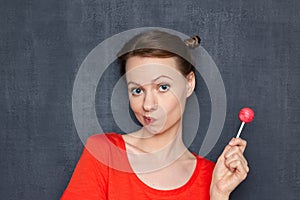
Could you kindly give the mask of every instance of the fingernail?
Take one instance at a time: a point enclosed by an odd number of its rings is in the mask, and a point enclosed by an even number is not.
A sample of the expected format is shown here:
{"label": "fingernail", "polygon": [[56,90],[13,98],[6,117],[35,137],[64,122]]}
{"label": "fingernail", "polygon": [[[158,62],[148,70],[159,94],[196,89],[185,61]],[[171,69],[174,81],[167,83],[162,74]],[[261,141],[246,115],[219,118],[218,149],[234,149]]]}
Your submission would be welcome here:
{"label": "fingernail", "polygon": [[232,138],[230,142],[229,143],[230,145],[234,145],[235,138]]}

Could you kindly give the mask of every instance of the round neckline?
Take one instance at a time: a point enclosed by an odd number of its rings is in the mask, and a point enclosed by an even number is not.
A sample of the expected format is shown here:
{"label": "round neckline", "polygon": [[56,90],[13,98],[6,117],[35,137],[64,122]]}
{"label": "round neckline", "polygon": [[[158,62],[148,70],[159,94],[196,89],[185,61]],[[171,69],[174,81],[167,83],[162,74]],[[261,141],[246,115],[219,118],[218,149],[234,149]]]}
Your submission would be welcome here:
{"label": "round neckline", "polygon": [[121,142],[121,148],[125,150],[126,162],[128,162],[131,172],[134,176],[133,176],[137,183],[146,190],[150,192],[155,194],[155,193],[159,195],[164,194],[176,194],[181,192],[187,189],[191,185],[193,184],[197,177],[199,173],[200,169],[200,164],[198,156],[194,153],[191,153],[195,156],[196,160],[196,165],[191,176],[189,178],[184,184],[176,188],[172,189],[165,190],[159,189],[154,188],[148,185],[139,178],[132,168],[128,157],[127,152],[126,143],[122,135],[122,134],[114,134],[118,135]]}

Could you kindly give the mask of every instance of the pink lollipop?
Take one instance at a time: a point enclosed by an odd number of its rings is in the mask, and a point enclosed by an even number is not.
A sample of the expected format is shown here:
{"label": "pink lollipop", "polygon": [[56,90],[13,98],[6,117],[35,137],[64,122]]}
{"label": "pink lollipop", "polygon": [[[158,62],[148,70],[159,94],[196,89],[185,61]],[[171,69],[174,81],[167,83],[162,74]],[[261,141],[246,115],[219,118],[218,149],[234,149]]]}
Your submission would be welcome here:
{"label": "pink lollipop", "polygon": [[246,123],[251,123],[254,118],[254,111],[252,109],[248,108],[242,108],[239,113],[239,118],[242,122],[242,123],[237,134],[236,138],[240,138],[239,137],[245,124]]}

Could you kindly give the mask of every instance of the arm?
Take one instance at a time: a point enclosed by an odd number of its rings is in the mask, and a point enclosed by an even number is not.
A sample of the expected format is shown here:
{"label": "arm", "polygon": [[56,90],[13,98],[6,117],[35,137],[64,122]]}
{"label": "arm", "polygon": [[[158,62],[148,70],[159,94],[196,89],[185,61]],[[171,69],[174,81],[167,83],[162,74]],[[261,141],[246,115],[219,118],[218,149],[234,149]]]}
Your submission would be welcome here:
{"label": "arm", "polygon": [[248,163],[243,154],[246,147],[246,141],[240,138],[233,138],[225,148],[223,152],[219,157],[214,170],[211,184],[210,191],[211,200],[228,200],[231,192],[246,178],[249,171]]}
{"label": "arm", "polygon": [[85,146],[81,156],[78,162],[74,171],[71,179],[61,199],[62,200],[82,200],[86,199],[93,200],[105,200],[107,195],[106,196],[107,186],[107,167],[100,162],[95,157],[90,151],[93,151],[93,146],[95,146],[96,141],[93,139],[88,139],[87,143]]}

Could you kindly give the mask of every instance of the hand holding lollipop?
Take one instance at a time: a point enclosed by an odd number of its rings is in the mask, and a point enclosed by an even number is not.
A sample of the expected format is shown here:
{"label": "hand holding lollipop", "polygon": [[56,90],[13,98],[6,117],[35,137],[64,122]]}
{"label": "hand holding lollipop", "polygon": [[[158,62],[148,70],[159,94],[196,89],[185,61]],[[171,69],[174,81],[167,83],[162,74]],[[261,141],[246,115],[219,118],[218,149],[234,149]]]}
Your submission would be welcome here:
{"label": "hand holding lollipop", "polygon": [[[249,169],[247,161],[243,154],[247,144],[245,140],[241,139],[232,139],[230,143],[225,148],[223,152],[216,163],[213,175],[211,186],[211,199],[229,199],[230,194],[247,176]],[[254,118],[254,111],[249,108],[242,108],[239,113],[239,118],[242,123],[237,134],[236,138],[239,138],[245,123],[250,123]]]}
{"label": "hand holding lollipop", "polygon": [[242,122],[242,123],[237,134],[236,138],[240,138],[239,137],[245,124],[246,123],[251,123],[254,118],[254,111],[252,109],[248,108],[242,108],[239,113],[239,118]]}

